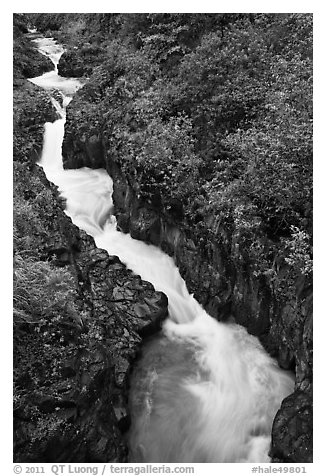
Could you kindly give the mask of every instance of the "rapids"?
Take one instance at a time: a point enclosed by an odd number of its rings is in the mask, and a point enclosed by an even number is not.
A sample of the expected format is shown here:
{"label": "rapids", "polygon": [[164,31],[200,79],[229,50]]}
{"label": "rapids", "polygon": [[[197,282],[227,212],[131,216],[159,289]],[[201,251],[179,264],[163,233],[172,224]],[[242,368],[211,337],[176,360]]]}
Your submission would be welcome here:
{"label": "rapids", "polygon": [[161,333],[146,344],[131,378],[130,398],[131,426],[128,435],[131,462],[221,462],[267,462],[273,419],[283,399],[293,391],[294,382],[291,374],[280,369],[259,343],[258,339],[248,334],[244,328],[235,324],[220,323],[208,315],[188,291],[186,285],[172,259],[157,248],[133,239],[117,230],[112,201],[113,182],[104,169],[94,170],[87,168],[72,170],[63,170],[61,150],[64,131],[66,108],[74,93],[82,84],[74,78],[63,78],[58,75],[57,65],[63,50],[53,39],[36,40],[41,51],[52,59],[56,69],[30,81],[49,90],[59,90],[63,98],[63,105],[52,99],[60,118],[53,123],[46,123],[42,156],[40,163],[50,181],[57,185],[61,194],[66,200],[66,212],[77,226],[93,236],[97,246],[120,258],[128,267],[168,296],[169,302],[169,317],[164,324]]}

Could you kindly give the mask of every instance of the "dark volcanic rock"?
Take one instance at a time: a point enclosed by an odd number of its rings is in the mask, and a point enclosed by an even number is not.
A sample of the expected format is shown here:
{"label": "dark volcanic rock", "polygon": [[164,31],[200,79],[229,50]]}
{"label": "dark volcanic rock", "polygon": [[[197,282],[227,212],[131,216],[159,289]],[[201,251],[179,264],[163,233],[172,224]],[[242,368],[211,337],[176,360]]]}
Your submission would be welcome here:
{"label": "dark volcanic rock", "polygon": [[[278,264],[277,276],[287,287],[291,284],[295,290],[290,300],[282,300],[277,297],[272,283],[266,275],[255,273],[241,247],[241,237],[233,235],[231,231],[224,228],[218,217],[210,216],[202,217],[205,223],[214,222],[215,231],[214,236],[206,234],[205,226],[197,229],[189,226],[183,221],[174,219],[163,211],[137,197],[137,185],[123,174],[118,164],[106,153],[107,147],[104,139],[100,143],[100,132],[96,134],[98,146],[95,154],[91,153],[80,141],[76,124],[80,104],[78,97],[68,114],[64,144],[64,167],[69,168],[97,165],[106,168],[114,183],[113,197],[118,225],[123,232],[130,232],[132,237],[157,245],[174,258],[186,283],[189,290],[211,315],[220,320],[226,320],[230,315],[234,316],[236,322],[246,327],[250,333],[257,336],[271,355],[277,358],[281,367],[295,371],[296,375],[296,391],[303,391],[310,410],[301,414],[295,410],[291,413],[283,405],[278,414],[286,428],[286,420],[291,433],[297,419],[299,432],[304,427],[311,431],[311,399],[307,399],[312,387],[312,286],[300,275],[293,280],[290,267],[283,263]],[[311,448],[305,449],[300,447],[301,440],[298,433],[289,435],[286,442],[279,425],[273,427],[273,444],[282,460],[290,450],[284,446],[296,442],[297,450],[293,451],[293,461],[300,455],[310,461],[312,457]],[[268,238],[261,236],[261,248],[268,251]],[[83,140],[84,145],[89,142],[91,134],[86,134]],[[296,397],[292,395],[289,401],[297,402]]]}
{"label": "dark volcanic rock", "polygon": [[[233,315],[237,323],[246,327],[250,333],[258,336],[265,347],[278,361],[281,367],[295,371],[296,379],[296,390],[301,392],[299,401],[296,393],[290,396],[286,406],[282,406],[278,413],[278,424],[274,425],[272,434],[273,440],[273,456],[277,454],[280,461],[289,462],[312,462],[312,400],[309,395],[312,391],[312,286],[301,276],[295,281],[296,293],[292,300],[287,302],[279,302],[264,276],[257,278],[247,266],[234,258],[237,251],[236,242],[233,237],[220,227],[219,232],[214,241],[207,241],[194,230],[179,226],[137,199],[136,194],[115,163],[107,159],[106,168],[113,179],[115,188],[113,196],[118,224],[123,231],[130,232],[131,236],[159,246],[174,258],[189,289],[210,314],[221,320]],[[290,282],[290,270],[284,267],[283,272]],[[304,399],[306,409],[301,412],[301,403]]]}
{"label": "dark volcanic rock", "polygon": [[[35,165],[41,149],[43,130],[41,123],[54,118],[52,109],[48,108],[48,97],[38,89],[24,83],[14,96],[14,248],[15,252],[14,305],[14,462],[122,462],[127,460],[127,450],[123,436],[129,424],[128,400],[128,376],[143,337],[158,331],[162,321],[167,315],[167,298],[126,268],[117,257],[110,257],[105,251],[96,249],[92,239],[77,229],[63,211],[63,205],[55,186],[48,183],[42,169]],[[38,114],[33,110],[45,100]]]}
{"label": "dark volcanic rock", "polygon": [[[25,389],[24,404],[15,409],[15,462],[87,462],[126,461],[127,453],[122,434],[129,427],[129,415],[127,397],[128,375],[144,336],[159,330],[162,321],[167,315],[167,298],[161,293],[155,292],[153,286],[134,275],[116,258],[112,259],[106,252],[96,249],[91,239],[83,235],[79,253],[74,253],[75,261],[73,267],[78,278],[79,301],[84,302],[84,308],[76,322],[62,322],[55,330],[58,341],[64,340],[65,344],[55,362],[50,362],[37,366],[35,361],[29,362],[30,368],[26,371],[25,380],[30,375],[39,382],[37,387],[18,382],[20,388]],[[21,366],[20,353],[26,350],[17,335],[15,352],[16,364]],[[44,342],[41,335],[33,347],[43,346]],[[25,331],[28,335],[35,332],[33,326]],[[65,325],[69,326],[69,337],[66,333]],[[56,341],[47,344],[56,347]]]}
{"label": "dark volcanic rock", "polygon": [[298,390],[285,399],[282,404],[281,408],[276,415],[273,426],[271,455],[274,462],[301,463],[312,463],[312,452],[313,444],[312,437],[313,431],[312,424],[313,420],[312,409],[312,397],[309,393]]}

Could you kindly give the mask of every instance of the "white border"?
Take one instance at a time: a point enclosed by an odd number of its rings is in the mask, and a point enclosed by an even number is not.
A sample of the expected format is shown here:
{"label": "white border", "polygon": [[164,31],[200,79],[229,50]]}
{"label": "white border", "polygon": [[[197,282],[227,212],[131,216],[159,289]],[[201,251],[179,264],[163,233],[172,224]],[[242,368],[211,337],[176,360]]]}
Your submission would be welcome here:
{"label": "white border", "polygon": [[[252,1],[241,2],[229,0],[225,2],[199,1],[195,2],[166,0],[133,2],[121,0],[117,2],[102,1],[84,2],[55,0],[52,5],[43,1],[15,1],[1,7],[1,80],[2,102],[1,115],[2,145],[2,175],[1,186],[2,249],[3,263],[1,277],[2,317],[1,361],[2,366],[1,417],[1,440],[0,445],[2,457],[0,463],[4,463],[2,474],[7,475],[12,474],[12,362],[12,283],[11,279],[12,263],[12,97],[12,14],[23,12],[67,13],[130,12],[207,12],[218,13],[218,11],[227,13],[248,12],[258,13],[297,12],[314,13],[314,235],[315,255],[314,264],[315,268],[314,277],[314,312],[315,316],[314,371],[315,378],[314,389],[315,412],[314,423],[314,464],[309,466],[308,474],[324,475],[326,466],[324,462],[325,420],[325,370],[326,360],[323,352],[326,337],[324,312],[322,299],[326,281],[324,277],[325,263],[324,225],[325,217],[324,207],[326,203],[324,191],[326,187],[324,183],[326,155],[324,150],[325,82],[324,70],[326,41],[325,36],[326,25],[325,8],[322,1],[284,1],[276,0],[272,2]],[[197,476],[203,472],[215,475],[219,470],[226,474],[250,474],[250,465],[245,464],[217,465],[198,465]]]}

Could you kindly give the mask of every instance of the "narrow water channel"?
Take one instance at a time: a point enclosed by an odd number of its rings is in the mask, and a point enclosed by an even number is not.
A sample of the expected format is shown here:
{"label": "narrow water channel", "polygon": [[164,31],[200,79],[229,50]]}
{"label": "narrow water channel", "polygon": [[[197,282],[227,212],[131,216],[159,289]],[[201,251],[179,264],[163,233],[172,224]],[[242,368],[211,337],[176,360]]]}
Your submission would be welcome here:
{"label": "narrow water channel", "polygon": [[116,255],[132,270],[168,296],[169,302],[169,317],[164,324],[162,333],[147,344],[132,376],[130,394],[130,404],[132,423],[129,434],[130,462],[269,462],[268,454],[273,419],[284,398],[293,391],[294,382],[291,374],[280,369],[275,361],[269,356],[255,337],[249,335],[240,325],[220,323],[208,315],[188,291],[186,285],[172,259],[157,248],[133,239],[128,235],[117,231],[112,200],[113,183],[106,171],[86,168],[75,170],[63,170],[61,153],[67,107],[73,95],[83,85],[75,78],[63,78],[58,75],[57,67],[63,48],[52,39],[38,39],[37,44],[39,49],[53,60],[54,70],[30,81],[48,90],[61,91],[62,103],[52,99],[60,117],[55,123],[46,123],[42,158],[40,162],[49,180],[58,186],[61,194],[66,200],[66,212],[78,227],[94,237],[97,246],[107,250],[109,254]]}

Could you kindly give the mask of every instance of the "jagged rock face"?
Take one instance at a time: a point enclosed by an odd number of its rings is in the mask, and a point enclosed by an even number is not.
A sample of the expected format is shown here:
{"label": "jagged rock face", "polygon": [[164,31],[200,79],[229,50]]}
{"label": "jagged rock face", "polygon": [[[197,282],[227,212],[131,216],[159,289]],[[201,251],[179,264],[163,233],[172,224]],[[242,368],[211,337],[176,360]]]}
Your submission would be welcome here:
{"label": "jagged rock face", "polygon": [[[80,241],[77,231],[75,244],[79,244],[79,252],[66,249],[72,260],[73,273],[78,277],[79,298],[88,312],[83,311],[76,322],[66,322],[56,328],[56,338],[66,344],[55,363],[47,362],[47,369],[42,368],[26,370],[17,385],[25,385],[27,393],[24,407],[15,409],[15,462],[89,462],[126,461],[127,451],[122,435],[129,428],[129,415],[127,398],[128,376],[144,336],[159,331],[162,320],[167,316],[167,299],[163,293],[155,292],[153,286],[134,275],[115,257],[109,257],[105,251],[96,249],[91,239],[83,234]],[[16,362],[20,363],[24,347],[17,335],[15,354]],[[32,372],[38,379],[38,386],[24,383]],[[26,339],[33,338],[33,325],[24,330]],[[35,344],[36,350],[43,344],[41,335]],[[59,240],[56,248],[62,249],[63,242]],[[49,345],[56,347],[56,340]],[[52,369],[55,373],[49,378]]]}
{"label": "jagged rock face", "polygon": [[[44,96],[37,87],[32,95],[26,92],[24,108],[20,100],[25,90],[15,94],[15,138],[17,145],[15,156],[15,223],[17,234],[15,241],[16,277],[19,283],[26,259],[32,273],[44,267],[51,272],[51,276],[42,276],[43,282],[28,283],[37,290],[46,284],[56,289],[57,295],[66,294],[68,300],[53,310],[51,302],[17,318],[14,324],[14,376],[15,392],[14,415],[14,462],[122,462],[127,460],[127,449],[122,435],[129,426],[128,397],[128,375],[144,338],[159,330],[163,319],[167,316],[167,297],[162,293],[156,292],[151,284],[143,281],[124,266],[117,257],[110,257],[105,251],[96,249],[93,239],[78,230],[64,213],[62,203],[55,186],[49,184],[42,170],[34,163],[40,151],[43,131],[41,125],[44,110],[35,120],[28,114],[29,108],[36,100],[41,104]],[[16,300],[25,298],[16,294]],[[24,236],[25,224],[28,232]]]}
{"label": "jagged rock face", "polygon": [[[80,142],[73,133],[74,110],[73,109],[67,123],[64,145],[65,167],[70,168],[90,166],[94,163],[106,168],[114,183],[114,192],[113,197],[118,225],[123,232],[130,232],[132,237],[157,245],[174,258],[187,285],[189,290],[211,315],[222,321],[232,314],[236,321],[247,328],[249,332],[259,337],[266,349],[277,358],[281,367],[295,371],[296,375],[296,392],[288,398],[293,408],[298,410],[289,411],[289,405],[282,405],[277,417],[283,426],[275,424],[273,430],[273,445],[271,456],[277,461],[288,461],[288,454],[292,451],[292,461],[312,460],[312,449],[308,442],[304,450],[300,432],[303,428],[311,430],[310,420],[312,408],[312,288],[302,277],[296,281],[296,295],[292,302],[279,302],[263,277],[257,279],[246,265],[239,252],[236,238],[220,226],[214,242],[208,241],[198,230],[190,229],[185,223],[176,221],[151,205],[137,198],[134,185],[128,181],[117,164],[105,152],[107,145],[98,138],[98,154],[88,155],[86,147],[81,148]],[[310,409],[302,414],[299,410],[302,406],[302,391],[304,395],[305,403]],[[291,432],[298,420],[298,433]],[[289,270],[285,267],[280,270],[286,277]],[[311,440],[311,435],[307,435],[306,440]],[[207,221],[217,217],[206,217]],[[236,262],[233,257],[238,255]],[[291,448],[292,443],[296,449]]]}
{"label": "jagged rock face", "polygon": [[276,460],[287,462],[312,462],[312,288],[306,284],[303,278],[297,280],[297,290],[296,299],[283,305],[277,301],[264,280],[257,280],[244,267],[240,269],[235,266],[230,259],[233,244],[231,237],[221,230],[220,241],[202,249],[195,234],[186,229],[179,228],[138,201],[131,187],[123,178],[117,166],[108,160],[107,167],[114,181],[115,189],[113,197],[119,226],[134,237],[157,245],[173,256],[187,284],[189,291],[206,307],[207,312],[221,320],[233,315],[238,323],[245,326],[249,332],[259,337],[267,350],[277,358],[282,368],[294,370],[296,375],[296,390],[282,406],[278,413],[273,429],[273,444],[271,455]]}
{"label": "jagged rock face", "polygon": [[300,463],[312,462],[312,447],[313,443],[312,438],[313,431],[312,424],[313,419],[312,410],[311,394],[297,390],[283,401],[282,405],[275,418],[273,426],[272,439],[272,448],[271,452],[275,462]]}

